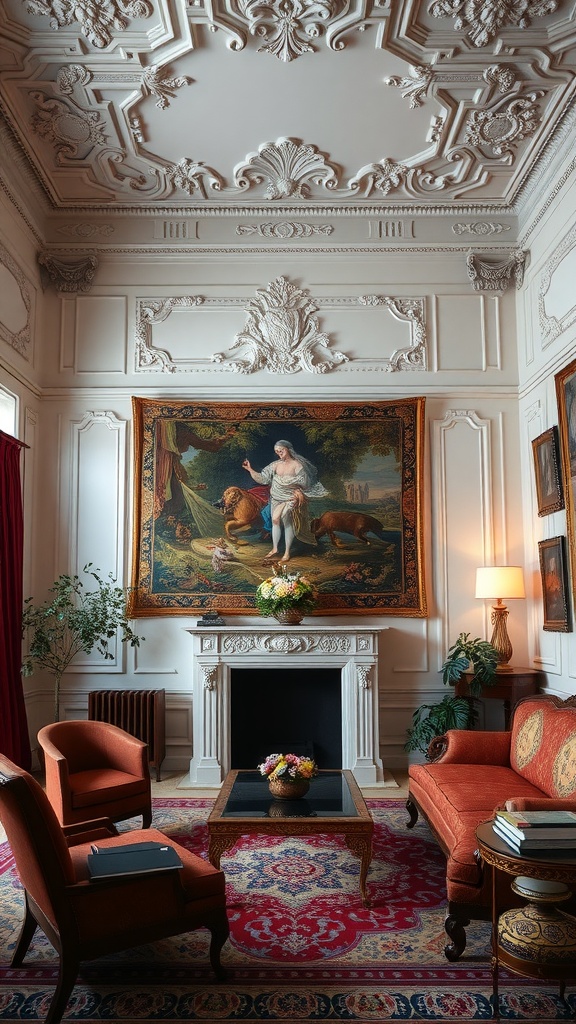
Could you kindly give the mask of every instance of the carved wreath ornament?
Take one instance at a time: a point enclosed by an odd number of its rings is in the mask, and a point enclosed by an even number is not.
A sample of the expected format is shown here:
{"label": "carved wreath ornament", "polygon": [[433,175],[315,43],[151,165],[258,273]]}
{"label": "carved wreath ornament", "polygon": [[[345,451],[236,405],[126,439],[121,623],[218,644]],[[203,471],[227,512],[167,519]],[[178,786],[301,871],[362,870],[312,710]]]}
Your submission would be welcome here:
{"label": "carved wreath ornament", "polygon": [[257,290],[255,299],[251,300],[246,309],[248,315],[244,330],[236,335],[230,350],[245,347],[248,352],[244,358],[228,361],[225,353],[216,353],[211,357],[214,362],[227,364],[227,369],[246,374],[265,369],[273,373],[294,373],[302,369],[315,373],[324,373],[340,363],[348,361],[348,356],[336,350],[316,363],[316,348],[328,349],[330,344],[328,336],[320,331],[314,303],[302,290],[291,284],[283,277],[279,277],[265,289]]}

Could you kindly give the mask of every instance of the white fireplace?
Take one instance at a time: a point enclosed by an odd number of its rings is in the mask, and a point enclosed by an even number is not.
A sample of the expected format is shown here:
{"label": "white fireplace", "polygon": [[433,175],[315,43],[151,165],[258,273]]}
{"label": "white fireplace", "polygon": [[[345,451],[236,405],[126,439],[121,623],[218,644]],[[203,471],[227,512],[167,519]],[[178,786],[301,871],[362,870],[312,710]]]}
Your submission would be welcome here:
{"label": "white fireplace", "polygon": [[382,627],[350,625],[303,625],[287,628],[269,624],[189,628],[193,643],[193,751],[189,776],[182,784],[194,788],[219,787],[231,767],[231,677],[233,668],[262,669],[300,669],[313,672],[315,668],[338,668],[341,677],[342,743],[342,767],[352,771],[360,786],[382,785],[384,772],[379,752],[378,643]]}

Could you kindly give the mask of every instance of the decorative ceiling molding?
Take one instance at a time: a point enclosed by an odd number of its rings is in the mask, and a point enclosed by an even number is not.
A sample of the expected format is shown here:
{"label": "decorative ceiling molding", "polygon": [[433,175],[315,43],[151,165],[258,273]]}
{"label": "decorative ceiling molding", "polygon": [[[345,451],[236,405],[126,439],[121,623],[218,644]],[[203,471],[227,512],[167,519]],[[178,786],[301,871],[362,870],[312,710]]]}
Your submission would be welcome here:
{"label": "decorative ceiling molding", "polygon": [[296,238],[307,238],[316,235],[330,236],[334,229],[331,225],[325,224],[317,225],[292,221],[283,221],[275,222],[269,221],[261,224],[241,225],[236,226],[236,234],[243,236],[250,236],[257,235],[263,238],[287,239]]}
{"label": "decorative ceiling molding", "polygon": [[478,291],[505,291],[514,280],[517,290],[523,285],[524,268],[528,253],[521,250],[513,250],[505,259],[499,256],[491,257],[470,252],[467,257],[466,263],[468,276],[473,288]]}
{"label": "decorative ceiling molding", "polygon": [[[45,213],[46,246],[71,230],[71,210],[85,225],[96,212],[115,225],[116,237],[129,245],[135,221],[162,203],[164,216],[191,216],[197,210],[217,218],[242,214],[241,238],[308,238],[325,233],[309,217],[365,216],[376,207],[387,216],[441,216],[497,223],[503,214],[521,212],[542,184],[542,167],[550,164],[550,151],[565,139],[575,118],[576,29],[568,0],[288,0],[36,0],[14,0],[0,7],[0,30],[10,57],[0,69],[0,113],[19,146],[20,184],[5,152],[1,184],[7,194],[27,190],[28,220],[41,225]],[[239,74],[248,70],[246,91],[232,88],[235,55]],[[84,235],[100,247],[107,235],[100,231]],[[282,205],[284,226],[264,228],[278,216]],[[302,56],[297,79],[289,65]],[[298,89],[300,66],[307,86]],[[30,168],[36,185],[27,186]]]}
{"label": "decorative ceiling molding", "polygon": [[50,283],[60,292],[73,293],[89,291],[93,283],[94,276],[98,266],[98,258],[93,255],[78,256],[74,258],[60,258],[44,250],[37,255],[37,259],[40,266],[42,282],[45,289]]}
{"label": "decorative ceiling molding", "polygon": [[75,0],[28,0],[27,7],[31,14],[38,15],[47,15],[50,19],[50,27],[55,30],[70,26],[77,22],[81,32],[96,48],[103,48],[113,40],[113,33],[124,30],[128,24],[127,18],[149,18],[153,10],[153,5],[145,0],[108,0],[104,3],[87,2],[79,3]]}
{"label": "decorative ceiling molding", "polygon": [[211,30],[220,29],[229,37],[229,49],[236,51],[244,49],[251,35],[262,41],[257,52],[271,55],[284,62],[289,62],[303,55],[317,52],[317,46],[312,45],[323,38],[328,50],[339,51],[345,48],[348,36],[370,23],[376,26],[386,18],[391,0],[380,0],[376,5],[367,0],[258,0],[225,0],[221,3],[210,3],[206,0],[196,0],[189,8],[190,21],[203,23],[207,20]]}
{"label": "decorative ceiling molding", "polygon": [[336,350],[324,355],[317,361],[317,347],[327,351],[330,345],[330,340],[327,334],[320,332],[318,318],[314,315],[319,309],[304,291],[292,284],[284,277],[279,277],[265,289],[258,289],[255,298],[245,307],[248,315],[244,329],[236,335],[230,351],[240,348],[247,349],[247,355],[243,358],[228,360],[226,353],[215,353],[212,358],[215,363],[225,363],[227,369],[237,373],[248,374],[264,369],[271,373],[293,374],[301,370],[316,374],[325,373],[341,363],[348,361],[348,356]]}
{"label": "decorative ceiling molding", "polygon": [[452,229],[453,233],[458,235],[467,234],[472,234],[478,236],[485,236],[493,234],[499,234],[503,232],[512,230],[510,226],[499,222],[481,222],[476,221],[467,223],[461,222],[452,225]]}
{"label": "decorative ceiling molding", "polygon": [[482,47],[487,45],[504,29],[514,25],[523,30],[530,25],[531,19],[543,17],[556,11],[559,5],[559,0],[508,0],[501,2],[494,0],[436,0],[429,6],[430,14],[435,18],[453,18],[455,31],[464,33],[474,46]]}

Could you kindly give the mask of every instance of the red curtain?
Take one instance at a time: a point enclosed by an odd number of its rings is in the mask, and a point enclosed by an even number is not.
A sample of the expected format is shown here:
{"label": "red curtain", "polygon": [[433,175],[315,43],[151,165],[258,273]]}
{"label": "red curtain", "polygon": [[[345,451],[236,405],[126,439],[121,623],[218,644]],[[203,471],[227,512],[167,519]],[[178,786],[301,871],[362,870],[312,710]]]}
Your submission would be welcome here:
{"label": "red curtain", "polygon": [[21,767],[29,771],[31,764],[31,753],[21,675],[22,653],[22,634],[23,584],[22,579],[23,557],[23,519],[20,474],[20,455],[23,443],[0,430],[0,619],[2,638],[0,645],[0,751]]}

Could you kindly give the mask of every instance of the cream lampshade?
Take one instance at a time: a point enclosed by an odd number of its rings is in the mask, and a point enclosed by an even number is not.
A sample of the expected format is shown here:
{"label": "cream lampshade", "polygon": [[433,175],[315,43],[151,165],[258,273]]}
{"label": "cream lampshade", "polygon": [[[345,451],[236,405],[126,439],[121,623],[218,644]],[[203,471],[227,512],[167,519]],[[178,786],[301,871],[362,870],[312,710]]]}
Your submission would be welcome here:
{"label": "cream lampshade", "polygon": [[498,653],[498,662],[497,671],[510,671],[509,662],[512,656],[513,650],[508,634],[506,621],[509,613],[503,599],[518,599],[525,598],[525,592],[523,570],[521,566],[495,566],[476,568],[476,598],[496,600],[492,607],[491,621],[494,628],[491,642]]}

